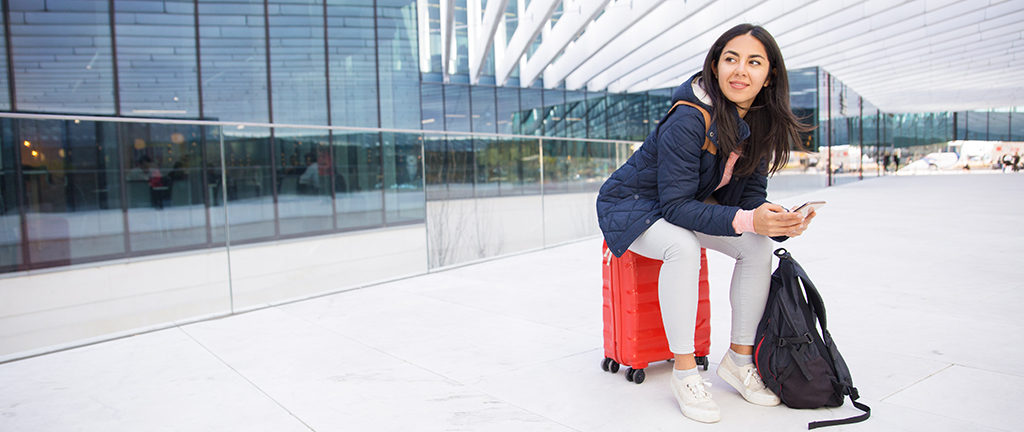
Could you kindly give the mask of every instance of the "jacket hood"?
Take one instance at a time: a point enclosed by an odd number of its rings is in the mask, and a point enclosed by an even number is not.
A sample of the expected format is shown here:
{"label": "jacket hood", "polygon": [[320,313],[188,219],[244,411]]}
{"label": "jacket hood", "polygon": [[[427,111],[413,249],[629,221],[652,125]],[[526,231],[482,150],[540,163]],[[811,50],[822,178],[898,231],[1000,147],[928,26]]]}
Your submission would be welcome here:
{"label": "jacket hood", "polygon": [[[717,131],[717,125],[713,117],[712,104],[712,100],[703,87],[703,80],[701,72],[697,72],[674,90],[672,100],[672,104],[682,100],[700,105],[712,115],[712,123],[709,128],[709,136],[717,146],[717,134],[710,132]],[[732,111],[736,117],[736,121],[738,128],[738,137],[741,141],[748,138],[750,134],[750,130],[748,125],[743,119],[739,117],[738,111]]]}
{"label": "jacket hood", "polygon": [[672,98],[673,104],[681,100],[693,103],[697,103],[710,112],[712,103],[710,96],[706,92],[703,88],[701,82],[702,80],[700,71],[685,81],[674,90]]}

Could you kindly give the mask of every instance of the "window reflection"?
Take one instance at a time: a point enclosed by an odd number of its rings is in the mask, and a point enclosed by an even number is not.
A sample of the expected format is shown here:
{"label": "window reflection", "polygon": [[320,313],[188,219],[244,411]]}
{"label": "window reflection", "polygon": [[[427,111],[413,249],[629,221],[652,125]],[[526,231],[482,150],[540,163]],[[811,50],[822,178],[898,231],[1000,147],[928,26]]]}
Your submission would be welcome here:
{"label": "window reflection", "polygon": [[23,143],[19,147],[24,191],[28,257],[32,262],[53,265],[68,264],[125,253],[124,230],[122,212],[115,124],[107,123],[64,121],[18,121],[15,141]]}
{"label": "window reflection", "polygon": [[21,143],[15,141],[13,134],[13,119],[0,119],[1,128],[0,133],[0,271],[14,271],[24,262],[21,245],[22,239],[19,210],[17,174],[15,157],[11,157]]}
{"label": "window reflection", "polygon": [[202,161],[201,132],[198,126],[146,124],[129,123],[121,125],[120,134],[121,151],[126,165],[125,180],[125,193],[128,220],[129,246],[132,251],[141,251],[177,248],[207,244],[207,214],[205,206]]}
{"label": "window reflection", "polygon": [[107,0],[52,0],[48,1],[17,1],[9,3],[11,21],[10,28],[12,40],[16,40],[11,49],[18,110],[45,112],[111,114],[115,112],[109,5]]}
{"label": "window reflection", "polygon": [[269,0],[268,32],[269,38],[273,103],[273,115],[275,123],[296,124],[327,124],[326,96],[326,79],[324,41],[324,21],[323,2],[319,0]]}
{"label": "window reflection", "polygon": [[266,38],[264,23],[264,0],[203,0],[198,3],[199,14],[203,102],[204,117],[225,121],[268,122],[270,118],[267,95]]}
{"label": "window reflection", "polygon": [[420,129],[419,103],[415,103],[415,95],[419,94],[420,76],[418,65],[418,58],[416,1],[411,0],[376,0],[379,74],[380,104],[381,120],[380,127],[387,128]]}
{"label": "window reflection", "polygon": [[335,178],[334,182],[337,225],[339,229],[380,226],[384,223],[382,185],[380,133],[355,133],[335,132],[332,138],[334,149]]}
{"label": "window reflection", "polygon": [[382,133],[383,151],[382,163],[383,173],[383,188],[385,200],[385,219],[387,224],[396,224],[412,222],[422,222],[425,217],[425,201],[422,152],[424,145],[423,137],[411,134]]}
{"label": "window reflection", "polygon": [[[243,128],[224,128],[224,154],[226,170],[226,187],[228,206],[228,218],[231,243],[242,242],[273,237],[276,233],[272,166],[270,162],[270,132],[268,128],[245,127]],[[215,235],[213,239],[223,241],[223,237]]]}
{"label": "window reflection", "polygon": [[[0,73],[0,110],[11,110],[8,77],[6,73]],[[6,34],[6,27],[5,23],[7,20],[5,14],[0,14],[0,52],[7,53]],[[10,61],[9,56],[5,55],[0,58],[0,70],[4,71],[8,70],[8,62]],[[0,255],[0,266],[4,265],[3,255]],[[0,237],[1,242],[3,237]]]}
{"label": "window reflection", "polygon": [[194,5],[192,0],[165,0],[160,8],[145,7],[139,3],[125,2],[113,2],[117,18],[116,23],[119,94],[121,101],[121,111],[126,115],[160,117],[199,117]]}
{"label": "window reflection", "polygon": [[329,137],[321,131],[275,129],[275,149],[277,153],[275,175],[277,182],[277,206],[280,234],[287,235],[322,232],[333,229],[332,170],[329,141]]}
{"label": "window reflection", "polygon": [[374,9],[372,3],[358,0],[327,0],[327,37],[330,80],[331,110],[331,120],[333,125],[368,127],[378,127],[378,104],[376,62],[376,54],[377,44],[374,31]]}

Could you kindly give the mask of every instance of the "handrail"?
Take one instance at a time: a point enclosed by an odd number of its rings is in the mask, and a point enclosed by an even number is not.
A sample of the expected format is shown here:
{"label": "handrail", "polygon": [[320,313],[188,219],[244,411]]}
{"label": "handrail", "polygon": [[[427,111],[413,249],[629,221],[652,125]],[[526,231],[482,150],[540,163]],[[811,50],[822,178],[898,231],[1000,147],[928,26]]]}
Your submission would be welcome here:
{"label": "handrail", "polygon": [[147,123],[185,125],[247,127],[261,127],[283,129],[304,129],[329,130],[377,133],[381,132],[394,133],[404,133],[424,135],[456,135],[474,137],[530,139],[603,143],[614,143],[639,144],[641,141],[588,138],[560,137],[533,135],[507,134],[481,132],[439,131],[392,128],[378,128],[347,126],[271,123],[249,122],[234,122],[220,121],[132,117],[112,117],[89,115],[46,114],[0,112],[0,118],[39,120],[71,120],[135,123]]}

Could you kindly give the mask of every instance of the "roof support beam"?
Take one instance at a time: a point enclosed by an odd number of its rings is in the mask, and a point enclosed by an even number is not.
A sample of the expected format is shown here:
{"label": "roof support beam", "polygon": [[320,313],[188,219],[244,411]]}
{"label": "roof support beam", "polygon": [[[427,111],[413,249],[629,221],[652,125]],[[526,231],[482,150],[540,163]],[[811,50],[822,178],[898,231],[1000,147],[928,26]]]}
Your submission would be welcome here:
{"label": "roof support beam", "polygon": [[606,8],[605,13],[587,27],[585,32],[576,40],[570,43],[561,57],[556,61],[544,69],[543,76],[545,87],[552,88],[560,84],[570,74],[591,58],[607,45],[617,38],[661,4],[661,0],[637,0],[630,2],[618,0]]}
{"label": "roof support beam", "polygon": [[480,0],[468,0],[469,28],[469,62],[470,80],[472,84],[477,84],[483,68],[484,60],[494,44],[494,38],[504,11],[507,6],[508,0],[489,0],[480,20]]}
{"label": "roof support beam", "polygon": [[440,16],[441,20],[440,27],[442,47],[442,67],[445,77],[454,71],[454,19],[454,0],[440,0]]}
{"label": "roof support beam", "polygon": [[[546,33],[540,46],[537,50],[527,61],[525,66],[520,71],[520,80],[523,87],[528,87],[560,52],[590,23],[597,14],[603,10],[610,0],[565,0],[563,4],[563,13],[556,24]],[[551,83],[545,80],[545,88],[552,88],[557,87],[557,83]]]}
{"label": "roof support beam", "polygon": [[[622,17],[607,13],[598,19],[577,43],[587,51],[586,58],[581,60],[575,57],[568,57],[564,64],[560,61],[552,73],[551,80],[558,80],[560,75],[565,73],[566,89],[574,90],[587,86],[592,90],[604,90],[602,86],[588,86],[592,78],[621,61],[625,55],[644,45],[683,21],[688,17],[703,10],[712,1],[708,0],[692,0],[684,3],[679,1],[657,2],[653,5],[635,2],[629,13],[625,15],[626,20],[632,20],[629,25],[620,28],[616,22]],[[608,30],[609,38],[601,37],[599,32]],[[549,77],[545,76],[546,83]]]}
{"label": "roof support beam", "polygon": [[418,30],[418,40],[420,67],[420,72],[429,72],[431,69],[430,36],[429,19],[429,12],[426,0],[417,0]]}
{"label": "roof support beam", "polygon": [[519,21],[515,31],[509,41],[499,62],[496,55],[496,85],[504,85],[516,64],[524,54],[527,48],[534,40],[543,27],[548,21],[561,0],[532,0],[524,13],[519,16]]}
{"label": "roof support beam", "polygon": [[[657,53],[645,52],[650,60],[626,73],[616,76],[612,72],[603,77],[599,84],[609,83],[607,88],[612,92],[634,91],[635,85],[641,83],[641,87],[651,84],[658,84],[681,75],[688,75],[701,68],[709,49],[722,33],[733,27],[738,22],[749,22],[755,19],[760,20],[769,28],[772,21],[802,7],[809,0],[795,0],[781,5],[762,2],[751,2],[735,5],[741,12],[735,15],[719,14],[719,20],[711,21],[715,23],[702,34],[670,49]],[[669,46],[666,41],[662,40],[653,45]],[[676,27],[675,32],[684,32],[684,28]],[[643,84],[646,80],[650,84]],[[717,11],[722,8],[713,8]]]}

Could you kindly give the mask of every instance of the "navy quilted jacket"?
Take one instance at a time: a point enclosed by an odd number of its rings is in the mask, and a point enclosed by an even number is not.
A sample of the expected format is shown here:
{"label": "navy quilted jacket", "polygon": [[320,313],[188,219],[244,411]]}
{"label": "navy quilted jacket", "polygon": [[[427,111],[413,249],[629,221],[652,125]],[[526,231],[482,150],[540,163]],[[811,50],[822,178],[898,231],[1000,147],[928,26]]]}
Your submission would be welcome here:
{"label": "navy quilted jacket", "polygon": [[[756,173],[745,177],[733,177],[725,187],[715,191],[722,178],[727,155],[713,154],[711,149],[701,150],[705,139],[704,116],[696,109],[682,104],[659,123],[633,155],[605,181],[600,190],[597,201],[598,221],[609,249],[615,256],[621,256],[635,240],[653,223],[660,218],[686,229],[716,236],[737,236],[731,223],[738,209],[754,209],[766,202],[767,162],[763,161]],[[680,100],[696,103],[711,112],[710,100],[698,84],[696,93],[692,82],[700,76],[699,72],[677,88],[673,96],[673,103]],[[750,134],[748,125],[737,117],[740,141],[747,139]],[[717,148],[717,125],[712,123],[706,135]],[[711,195],[722,205],[711,205],[703,202]]]}

